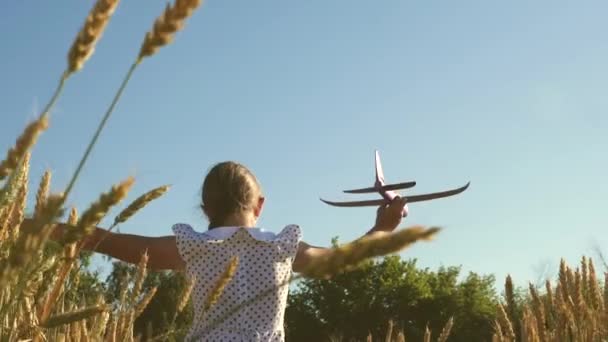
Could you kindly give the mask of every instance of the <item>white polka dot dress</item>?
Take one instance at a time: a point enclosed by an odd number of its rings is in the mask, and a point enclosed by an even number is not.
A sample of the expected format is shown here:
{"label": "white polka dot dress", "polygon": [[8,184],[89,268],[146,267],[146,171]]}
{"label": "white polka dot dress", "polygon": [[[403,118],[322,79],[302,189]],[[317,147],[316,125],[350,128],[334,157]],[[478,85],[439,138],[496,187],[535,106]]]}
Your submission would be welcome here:
{"label": "white polka dot dress", "polygon": [[[256,228],[222,227],[215,228],[202,233],[196,232],[188,224],[177,224],[172,227],[175,234],[178,251],[185,262],[188,275],[197,279],[191,295],[194,307],[194,319],[186,341],[236,341],[283,342],[285,338],[283,324],[292,266],[302,234],[298,225],[287,225],[278,235]],[[233,256],[239,256],[239,263],[234,277],[227,285],[218,302],[207,311],[203,312],[204,303]]]}

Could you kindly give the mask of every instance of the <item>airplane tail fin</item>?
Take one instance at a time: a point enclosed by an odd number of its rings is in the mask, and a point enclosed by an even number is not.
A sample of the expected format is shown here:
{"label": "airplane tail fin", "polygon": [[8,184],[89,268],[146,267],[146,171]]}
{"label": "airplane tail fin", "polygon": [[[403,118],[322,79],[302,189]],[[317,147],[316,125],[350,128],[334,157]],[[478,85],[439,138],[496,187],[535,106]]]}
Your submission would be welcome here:
{"label": "airplane tail fin", "polygon": [[375,154],[375,165],[376,179],[376,183],[379,185],[384,185],[384,175],[383,171],[379,154],[379,153],[376,149]]}

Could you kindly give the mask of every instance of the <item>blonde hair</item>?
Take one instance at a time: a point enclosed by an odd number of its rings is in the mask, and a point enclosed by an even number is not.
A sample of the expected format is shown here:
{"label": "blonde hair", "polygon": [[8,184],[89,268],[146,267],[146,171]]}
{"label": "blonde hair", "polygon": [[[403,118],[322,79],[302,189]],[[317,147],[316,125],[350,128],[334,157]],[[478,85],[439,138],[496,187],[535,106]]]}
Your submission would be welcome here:
{"label": "blonde hair", "polygon": [[223,225],[225,220],[229,218],[231,215],[243,213],[249,210],[253,210],[257,202],[261,195],[261,187],[258,181],[252,172],[247,168],[241,164],[233,161],[225,161],[217,164],[212,167],[206,176],[202,186],[202,193],[201,198],[203,207],[209,220],[209,229]]}

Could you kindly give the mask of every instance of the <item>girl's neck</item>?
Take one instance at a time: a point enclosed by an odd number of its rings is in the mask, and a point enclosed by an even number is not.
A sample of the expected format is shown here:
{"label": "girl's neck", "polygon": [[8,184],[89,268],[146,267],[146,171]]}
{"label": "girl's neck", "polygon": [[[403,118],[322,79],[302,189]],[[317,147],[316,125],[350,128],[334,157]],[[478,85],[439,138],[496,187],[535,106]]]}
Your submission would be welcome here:
{"label": "girl's neck", "polygon": [[257,222],[256,218],[252,215],[237,215],[230,217],[221,222],[214,224],[209,224],[209,229],[221,227],[235,227],[235,226],[248,228],[255,227]]}

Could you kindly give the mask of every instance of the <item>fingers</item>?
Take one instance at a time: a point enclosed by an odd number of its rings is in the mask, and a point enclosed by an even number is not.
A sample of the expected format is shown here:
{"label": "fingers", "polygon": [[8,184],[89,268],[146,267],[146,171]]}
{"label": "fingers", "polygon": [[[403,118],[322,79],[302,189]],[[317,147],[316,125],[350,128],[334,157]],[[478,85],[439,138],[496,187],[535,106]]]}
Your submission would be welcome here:
{"label": "fingers", "polygon": [[407,202],[407,198],[398,196],[393,199],[393,200],[390,205],[392,210],[394,214],[398,214],[402,217],[406,217],[408,214]]}
{"label": "fingers", "polygon": [[399,214],[399,215],[403,214],[403,216],[407,215],[407,207],[406,209],[407,202],[407,198],[405,197],[396,196],[390,203],[383,204],[378,207],[377,212],[378,215],[382,215],[385,213],[393,214],[395,215]]}
{"label": "fingers", "polygon": [[407,198],[405,197],[396,196],[392,201],[389,206],[395,210],[399,210],[399,211],[403,209],[407,203]]}

